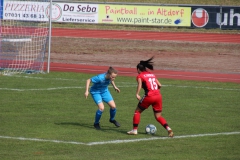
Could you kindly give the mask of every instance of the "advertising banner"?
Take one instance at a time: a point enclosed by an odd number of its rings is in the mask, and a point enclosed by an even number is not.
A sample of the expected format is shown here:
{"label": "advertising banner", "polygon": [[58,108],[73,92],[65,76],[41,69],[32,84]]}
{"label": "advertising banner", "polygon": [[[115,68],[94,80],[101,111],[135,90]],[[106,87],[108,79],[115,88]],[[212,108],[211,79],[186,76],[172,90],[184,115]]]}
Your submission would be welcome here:
{"label": "advertising banner", "polygon": [[[67,3],[53,3],[52,8],[52,22],[58,22],[79,23],[97,23],[98,21],[98,5],[96,4],[87,4]],[[5,0],[4,3],[4,7],[3,18],[6,19],[18,20],[35,21],[48,21],[49,15],[49,3],[43,2],[20,1],[9,1]]]}
{"label": "advertising banner", "polygon": [[52,21],[55,22],[60,22],[77,23],[98,23],[98,4],[87,4],[69,3],[55,3],[54,2],[52,11],[53,11],[52,17]]}
{"label": "advertising banner", "polygon": [[3,19],[19,20],[32,21],[48,21],[47,10],[49,3],[41,2],[22,1],[10,1],[4,0],[3,11]]}
{"label": "advertising banner", "polygon": [[[77,23],[86,23],[84,24],[95,23],[129,25],[165,26],[181,27],[204,28],[210,28],[233,29],[240,29],[240,7],[238,6],[190,6],[152,6],[130,5],[101,4],[74,3],[63,2],[59,3],[53,3],[52,8],[52,22]],[[5,19],[31,21],[49,21],[49,4],[48,2],[16,1],[0,0],[3,9],[0,12],[0,18]]]}
{"label": "advertising banner", "polygon": [[228,7],[220,6],[214,7],[208,6],[210,7],[199,6],[195,6],[193,7],[192,8],[192,13],[191,18],[192,24],[191,26],[195,28],[212,28],[231,29],[240,29],[240,7]]}
{"label": "advertising banner", "polygon": [[154,25],[163,26],[186,26],[190,27],[191,25],[191,8],[189,7],[178,7],[156,6],[149,6],[117,5],[99,4],[99,16],[98,21],[99,23],[118,24],[140,25],[147,25],[156,26]]}

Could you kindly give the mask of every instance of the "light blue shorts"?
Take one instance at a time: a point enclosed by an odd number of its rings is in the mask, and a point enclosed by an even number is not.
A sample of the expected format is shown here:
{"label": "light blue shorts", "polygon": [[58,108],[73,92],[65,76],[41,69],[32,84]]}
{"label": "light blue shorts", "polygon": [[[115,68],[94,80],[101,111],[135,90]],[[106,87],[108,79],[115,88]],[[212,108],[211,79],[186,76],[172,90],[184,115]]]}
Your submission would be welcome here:
{"label": "light blue shorts", "polygon": [[104,91],[106,92],[98,93],[91,93],[92,97],[94,101],[97,105],[102,102],[108,103],[109,102],[112,100],[113,100],[113,98],[109,91]]}

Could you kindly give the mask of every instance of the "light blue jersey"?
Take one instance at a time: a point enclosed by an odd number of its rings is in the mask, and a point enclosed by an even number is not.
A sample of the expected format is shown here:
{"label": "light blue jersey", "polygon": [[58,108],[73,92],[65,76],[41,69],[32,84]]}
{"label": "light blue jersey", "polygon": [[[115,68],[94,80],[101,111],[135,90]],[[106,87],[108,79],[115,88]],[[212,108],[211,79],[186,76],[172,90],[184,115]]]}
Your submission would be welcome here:
{"label": "light blue jersey", "polygon": [[91,78],[91,81],[93,84],[90,89],[90,92],[95,103],[98,104],[102,102],[103,101],[107,103],[111,101],[112,99],[113,101],[113,98],[108,89],[108,85],[112,82],[110,81],[112,80],[104,78],[106,77],[106,73],[102,73],[104,74],[100,74]]}
{"label": "light blue jersey", "polygon": [[108,91],[108,85],[112,82],[110,81],[112,80],[108,79],[105,78],[107,73],[102,73],[104,74],[100,74],[91,78],[91,81],[93,84],[90,89],[90,91],[92,94],[97,93],[101,93],[107,91]]}

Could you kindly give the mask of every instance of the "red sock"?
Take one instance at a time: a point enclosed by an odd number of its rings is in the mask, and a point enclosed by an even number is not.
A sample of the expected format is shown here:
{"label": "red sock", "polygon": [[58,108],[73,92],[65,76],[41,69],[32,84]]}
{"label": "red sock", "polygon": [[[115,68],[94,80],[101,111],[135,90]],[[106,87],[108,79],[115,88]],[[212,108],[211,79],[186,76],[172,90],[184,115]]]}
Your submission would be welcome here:
{"label": "red sock", "polygon": [[133,129],[138,129],[138,125],[140,122],[140,117],[141,115],[139,111],[135,111],[133,118]]}
{"label": "red sock", "polygon": [[163,117],[158,117],[157,120],[164,128],[168,127],[168,125],[166,121]]}

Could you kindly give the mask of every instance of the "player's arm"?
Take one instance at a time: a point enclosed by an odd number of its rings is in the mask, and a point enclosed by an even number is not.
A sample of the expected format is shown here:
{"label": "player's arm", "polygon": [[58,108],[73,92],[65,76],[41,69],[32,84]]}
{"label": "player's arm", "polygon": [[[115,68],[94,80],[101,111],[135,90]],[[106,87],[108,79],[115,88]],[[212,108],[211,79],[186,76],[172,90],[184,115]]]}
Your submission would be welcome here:
{"label": "player's arm", "polygon": [[114,81],[111,81],[111,83],[113,87],[115,90],[115,92],[116,90],[119,94],[120,90],[118,87],[117,88]]}
{"label": "player's arm", "polygon": [[158,86],[158,90],[159,89],[161,88],[161,84],[158,80],[157,78],[156,81],[156,82]]}
{"label": "player's arm", "polygon": [[137,80],[138,84],[136,94],[136,98],[139,100],[141,100],[141,96],[139,94],[142,87],[142,82],[141,78],[138,78]]}
{"label": "player's arm", "polygon": [[91,81],[91,79],[88,79],[86,82],[86,86],[85,95],[86,99],[87,99],[89,92],[89,88]]}

